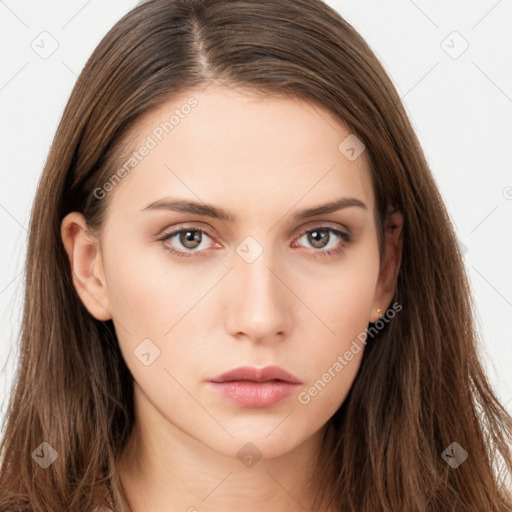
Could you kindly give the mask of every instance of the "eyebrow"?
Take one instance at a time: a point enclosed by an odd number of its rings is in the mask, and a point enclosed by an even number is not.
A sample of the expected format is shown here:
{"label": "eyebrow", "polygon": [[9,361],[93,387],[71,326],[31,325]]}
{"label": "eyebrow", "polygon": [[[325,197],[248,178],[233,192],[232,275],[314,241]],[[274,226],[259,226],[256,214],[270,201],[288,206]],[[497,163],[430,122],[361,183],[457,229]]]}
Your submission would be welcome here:
{"label": "eyebrow", "polygon": [[[169,210],[181,213],[195,214],[229,222],[235,222],[236,216],[220,207],[200,202],[185,200],[176,200],[168,198],[163,198],[151,203],[140,211],[165,210]],[[340,198],[340,199],[327,203],[299,211],[293,217],[295,221],[302,220],[316,215],[332,213],[341,209],[352,207],[359,207],[365,210],[368,209],[365,203],[356,198]]]}

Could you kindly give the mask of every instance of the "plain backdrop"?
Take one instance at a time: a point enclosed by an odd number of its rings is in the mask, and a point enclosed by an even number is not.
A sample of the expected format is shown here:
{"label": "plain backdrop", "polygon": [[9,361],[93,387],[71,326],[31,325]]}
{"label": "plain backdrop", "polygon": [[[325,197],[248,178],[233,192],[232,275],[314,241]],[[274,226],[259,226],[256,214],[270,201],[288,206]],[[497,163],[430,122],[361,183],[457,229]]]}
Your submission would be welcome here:
{"label": "plain backdrop", "polygon": [[[492,383],[503,402],[512,413],[512,270],[512,29],[512,0],[445,0],[339,0],[327,2],[358,30],[375,52],[389,74],[401,96],[455,225],[478,309],[478,322],[482,337],[482,358]],[[38,180],[63,109],[79,73],[98,42],[121,16],[138,3],[126,0],[81,0],[55,1],[0,0],[0,128],[1,152],[0,221],[1,233],[0,274],[0,422],[5,414],[18,355],[17,338],[22,311],[23,271],[30,212]]]}

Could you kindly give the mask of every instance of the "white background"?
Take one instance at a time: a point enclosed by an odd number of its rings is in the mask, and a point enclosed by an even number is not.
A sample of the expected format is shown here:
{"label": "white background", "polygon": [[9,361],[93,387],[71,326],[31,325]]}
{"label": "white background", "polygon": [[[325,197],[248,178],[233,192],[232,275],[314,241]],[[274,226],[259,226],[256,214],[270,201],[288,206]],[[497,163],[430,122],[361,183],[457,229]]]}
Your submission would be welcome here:
{"label": "white background", "polygon": [[[510,332],[512,311],[512,0],[445,1],[437,0],[330,0],[329,4],[340,12],[361,34],[375,51],[400,93],[455,225],[460,241],[467,250],[464,257],[478,308],[478,320],[483,339],[484,363],[498,395],[512,413],[512,341]],[[55,1],[0,0],[0,139],[2,143],[0,154],[0,219],[1,239],[0,264],[0,421],[5,413],[9,389],[18,355],[16,342],[21,316],[23,268],[30,211],[37,183],[61,114],[79,72],[102,37],[121,16],[138,3],[125,0],[81,0]],[[57,47],[52,55],[42,58],[32,47],[39,46],[41,52]]]}

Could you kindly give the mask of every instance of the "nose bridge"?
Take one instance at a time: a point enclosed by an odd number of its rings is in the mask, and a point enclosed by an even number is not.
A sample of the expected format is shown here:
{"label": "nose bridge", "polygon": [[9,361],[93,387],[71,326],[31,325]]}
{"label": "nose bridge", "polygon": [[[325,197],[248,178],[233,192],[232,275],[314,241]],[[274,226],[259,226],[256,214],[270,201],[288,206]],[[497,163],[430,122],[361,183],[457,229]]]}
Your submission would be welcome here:
{"label": "nose bridge", "polygon": [[[279,278],[275,275],[280,273],[279,269],[284,268],[275,256],[279,251],[274,251],[269,247],[264,248],[262,244],[248,236],[236,249],[234,268],[232,274],[233,284],[230,286],[232,290],[228,316],[228,329],[233,336],[242,333],[255,340],[271,339],[278,335],[282,336],[286,334],[291,323],[291,295]],[[285,276],[280,277],[286,282]]]}

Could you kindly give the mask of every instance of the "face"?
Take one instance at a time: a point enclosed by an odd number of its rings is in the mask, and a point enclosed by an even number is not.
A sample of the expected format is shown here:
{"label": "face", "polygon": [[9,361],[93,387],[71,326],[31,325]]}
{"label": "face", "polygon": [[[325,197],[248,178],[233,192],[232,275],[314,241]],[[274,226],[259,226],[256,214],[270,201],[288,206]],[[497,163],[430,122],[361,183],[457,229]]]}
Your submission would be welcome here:
{"label": "face", "polygon": [[[86,263],[76,265],[75,280],[83,279],[77,289],[90,312],[99,319],[113,318],[122,354],[134,378],[138,408],[158,417],[171,428],[223,454],[233,455],[249,441],[267,458],[290,451],[321,430],[344,401],[358,370],[365,345],[358,340],[377,310],[388,305],[380,303],[379,255],[374,213],[374,195],[365,151],[355,159],[338,147],[351,133],[327,111],[300,100],[269,97],[262,99],[247,91],[212,87],[185,92],[138,122],[130,143],[135,154],[119,177],[95,192],[99,198],[107,191],[110,201],[94,261],[95,285],[86,279]],[[253,376],[267,383],[232,382],[212,384],[211,379],[242,365],[257,368]],[[273,380],[278,374],[257,374],[258,369],[276,365],[295,377],[296,384]],[[339,201],[343,202],[323,213],[319,207]]]}

